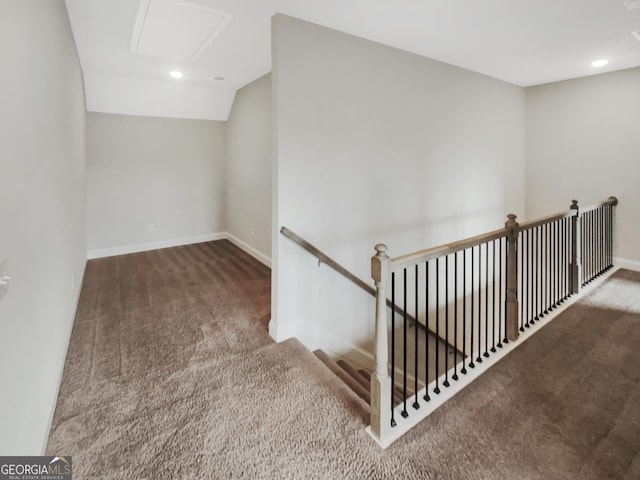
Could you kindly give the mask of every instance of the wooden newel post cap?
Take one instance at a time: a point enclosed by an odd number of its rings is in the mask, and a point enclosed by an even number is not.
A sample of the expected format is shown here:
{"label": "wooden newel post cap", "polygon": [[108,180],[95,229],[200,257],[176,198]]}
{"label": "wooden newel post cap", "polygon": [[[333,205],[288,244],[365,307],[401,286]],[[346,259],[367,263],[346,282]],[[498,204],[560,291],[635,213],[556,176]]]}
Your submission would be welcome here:
{"label": "wooden newel post cap", "polygon": [[615,206],[618,205],[618,201],[617,197],[613,196],[610,196],[608,200],[611,204]]}
{"label": "wooden newel post cap", "polygon": [[577,210],[578,208],[578,200],[572,200],[572,203],[570,208],[573,209]]}
{"label": "wooden newel post cap", "polygon": [[388,247],[384,244],[378,244],[374,247],[376,251],[378,256],[387,256],[386,253],[388,251]]}

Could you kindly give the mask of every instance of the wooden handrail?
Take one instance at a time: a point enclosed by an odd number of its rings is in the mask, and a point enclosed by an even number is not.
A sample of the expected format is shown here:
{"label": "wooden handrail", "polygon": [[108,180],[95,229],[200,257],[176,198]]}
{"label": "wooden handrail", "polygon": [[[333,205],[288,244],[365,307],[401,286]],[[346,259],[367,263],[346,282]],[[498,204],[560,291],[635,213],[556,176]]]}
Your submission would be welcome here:
{"label": "wooden handrail", "polygon": [[532,229],[545,224],[554,222],[565,218],[569,218],[577,215],[577,210],[570,210],[566,212],[562,212],[550,215],[526,222],[519,224],[520,231]]}
{"label": "wooden handrail", "polygon": [[[489,242],[493,240],[507,236],[508,232],[506,228],[496,230],[461,240],[438,246],[393,258],[391,261],[391,268],[394,270],[432,260],[443,256],[448,255]],[[519,224],[519,231],[532,229],[544,224],[551,223],[555,221],[576,216],[578,211],[571,208],[571,210],[550,215]],[[591,211],[603,206],[610,205],[618,205],[617,197],[611,196],[606,201],[585,207],[580,207],[580,213]]]}
{"label": "wooden handrail", "polygon": [[317,258],[322,262],[351,281],[370,294],[375,297],[376,291],[374,287],[368,284],[327,255],[310,243],[283,225],[280,231],[284,236],[292,240]]}
{"label": "wooden handrail", "polygon": [[504,228],[493,231],[462,240],[427,249],[397,257],[392,259],[392,268],[396,269],[421,263],[431,260],[463,250],[506,236],[508,231]]}
{"label": "wooden handrail", "polygon": [[[327,255],[319,249],[283,225],[280,230],[281,234],[290,239],[299,245],[335,271],[339,273],[349,280],[374,297],[376,297],[376,289],[372,286],[368,284]],[[404,311],[400,306],[392,304],[391,300],[387,298],[386,303],[388,308],[393,308],[395,312],[404,315]],[[407,319],[420,328],[424,329],[426,327],[421,323],[412,315],[407,312]]]}
{"label": "wooden handrail", "polygon": [[589,211],[594,210],[602,206],[605,206],[610,205],[614,206],[618,205],[618,201],[617,197],[613,196],[610,196],[606,201],[585,207],[580,206],[579,208],[581,213]]}

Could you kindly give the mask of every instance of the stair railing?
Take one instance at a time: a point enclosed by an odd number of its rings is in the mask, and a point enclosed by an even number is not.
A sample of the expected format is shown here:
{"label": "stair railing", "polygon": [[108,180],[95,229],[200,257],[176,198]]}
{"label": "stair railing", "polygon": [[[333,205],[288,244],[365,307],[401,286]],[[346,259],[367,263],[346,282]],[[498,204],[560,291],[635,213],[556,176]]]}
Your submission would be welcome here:
{"label": "stair railing", "polygon": [[[366,292],[375,297],[377,296],[376,289],[357,276],[331,257],[326,254],[317,247],[306,240],[285,226],[281,226],[280,233],[294,242],[318,259],[318,264],[324,264],[326,265],[359,287]],[[408,315],[407,320],[414,326],[422,327],[422,325],[416,322],[414,316]],[[386,305],[391,308],[393,305],[390,299],[386,299]],[[397,305],[393,308],[397,311],[401,311]]]}
{"label": "stair railing", "polygon": [[[376,367],[371,379],[371,412],[369,433],[385,448],[484,372],[519,344],[518,339],[527,337],[536,330],[534,326],[582,288],[613,267],[614,208],[619,202],[611,196],[606,202],[580,209],[574,200],[570,210],[521,224],[510,214],[504,228],[452,243],[391,259],[385,244],[377,244],[371,262],[371,272],[376,291],[375,348]],[[431,345],[426,335],[421,340],[417,331],[409,337],[407,327],[409,316],[424,325],[453,349],[440,348],[438,340]],[[404,399],[397,406],[393,399],[393,386],[400,384]],[[401,365],[396,360],[396,349],[402,352]],[[387,297],[395,308],[390,309]]]}

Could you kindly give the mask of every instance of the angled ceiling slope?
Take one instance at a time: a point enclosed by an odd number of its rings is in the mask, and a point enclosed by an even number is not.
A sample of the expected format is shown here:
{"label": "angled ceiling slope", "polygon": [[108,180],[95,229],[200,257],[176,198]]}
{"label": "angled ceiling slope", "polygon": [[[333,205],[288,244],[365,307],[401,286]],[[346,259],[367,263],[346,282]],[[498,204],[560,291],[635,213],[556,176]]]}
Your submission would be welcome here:
{"label": "angled ceiling slope", "polygon": [[[237,89],[271,71],[270,19],[277,12],[474,71],[522,86],[528,86],[640,66],[640,0],[538,0],[529,2],[509,0],[322,0],[69,0],[65,0],[85,77],[88,110],[114,113],[226,120]],[[603,57],[610,60],[606,67],[594,69],[590,63]],[[185,75],[179,82],[167,76],[170,70],[181,70]]]}

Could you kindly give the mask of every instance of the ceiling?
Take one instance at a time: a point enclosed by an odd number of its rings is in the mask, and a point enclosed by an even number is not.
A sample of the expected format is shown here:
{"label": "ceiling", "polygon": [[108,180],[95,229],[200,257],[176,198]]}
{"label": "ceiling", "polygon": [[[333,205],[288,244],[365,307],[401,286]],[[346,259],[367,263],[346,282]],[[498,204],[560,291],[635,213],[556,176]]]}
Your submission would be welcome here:
{"label": "ceiling", "polygon": [[[271,71],[270,20],[275,13],[281,13],[485,74],[521,86],[528,86],[640,66],[640,0],[268,0],[65,0],[84,74],[88,110],[111,113],[219,120],[227,120],[236,90]],[[601,58],[609,59],[609,64],[598,70],[590,62]],[[185,76],[178,81],[167,74],[172,70],[181,70]]]}

